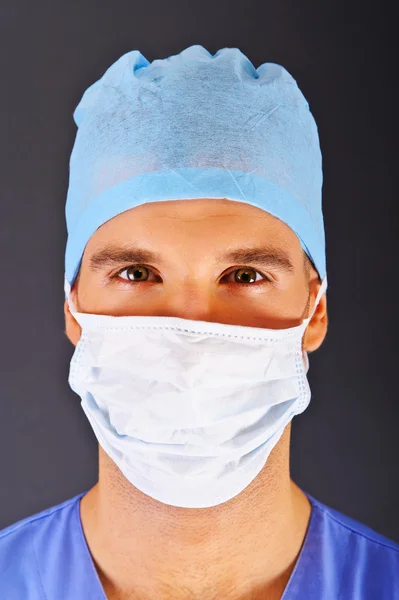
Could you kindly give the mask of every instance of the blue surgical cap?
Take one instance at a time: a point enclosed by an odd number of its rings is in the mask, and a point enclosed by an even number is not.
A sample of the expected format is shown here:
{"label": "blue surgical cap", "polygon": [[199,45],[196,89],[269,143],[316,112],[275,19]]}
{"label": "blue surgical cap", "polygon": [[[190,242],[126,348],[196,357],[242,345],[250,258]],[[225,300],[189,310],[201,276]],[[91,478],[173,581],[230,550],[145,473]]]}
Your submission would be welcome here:
{"label": "blue surgical cap", "polygon": [[78,129],[70,160],[70,175],[66,206],[68,236],[65,261],[65,278],[71,286],[76,276],[86,244],[98,227],[122,212],[148,202],[205,198],[220,198],[247,203],[264,210],[283,221],[295,232],[322,279],[326,276],[325,239],[321,200],[322,176],[322,161],[317,127],[306,100],[292,76],[280,64],[264,63],[256,69],[247,57],[237,48],[224,48],[212,55],[200,45],[194,45],[175,55],[150,62],[137,50],[127,52],[108,68],[101,78],[86,89],[73,115]]}

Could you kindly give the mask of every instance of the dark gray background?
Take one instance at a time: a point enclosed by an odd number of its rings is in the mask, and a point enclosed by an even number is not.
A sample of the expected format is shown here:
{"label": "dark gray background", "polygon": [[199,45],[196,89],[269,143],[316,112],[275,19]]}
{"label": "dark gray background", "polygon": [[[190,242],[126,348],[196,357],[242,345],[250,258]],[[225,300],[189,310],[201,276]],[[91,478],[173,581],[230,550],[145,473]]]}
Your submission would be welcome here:
{"label": "dark gray background", "polygon": [[165,57],[197,42],[213,53],[224,47],[239,47],[257,67],[264,62],[279,62],[294,76],[308,101],[319,128],[324,168],[323,198],[327,245],[329,333],[320,350],[310,356],[312,401],[306,412],[293,421],[292,474],[296,483],[315,497],[399,542],[398,493],[399,484],[398,385],[397,217],[398,161],[397,139],[398,73],[394,4],[299,0],[198,2],[167,0],[157,2],[2,0],[0,9],[1,73],[0,284],[1,377],[0,398],[0,528],[92,487],[97,478],[97,442],[75,394],[68,388],[67,377],[72,348],[63,331],[63,255],[66,238],[64,206],[68,182],[68,163],[76,131],[72,114],[85,89],[125,52],[138,48],[148,60]]}

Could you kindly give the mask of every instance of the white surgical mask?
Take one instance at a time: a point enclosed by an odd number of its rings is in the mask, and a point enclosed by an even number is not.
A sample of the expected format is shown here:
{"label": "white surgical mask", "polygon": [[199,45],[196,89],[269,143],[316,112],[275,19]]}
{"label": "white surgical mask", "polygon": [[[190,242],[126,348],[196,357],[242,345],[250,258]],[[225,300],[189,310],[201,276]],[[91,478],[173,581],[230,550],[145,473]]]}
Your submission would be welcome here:
{"label": "white surgical mask", "polygon": [[[311,394],[306,374],[309,366],[307,353],[302,351],[303,334],[327,286],[326,277],[319,290],[311,315],[296,327],[277,330],[159,316],[134,316],[118,317],[77,313],[70,298],[71,312],[82,328],[82,333],[71,362],[69,382],[73,390],[81,397],[83,409],[101,446],[129,481],[142,492],[163,503],[185,508],[206,508],[226,502],[244,490],[258,475],[291,419],[305,410],[309,403]],[[69,298],[69,286],[66,282],[66,293]]]}

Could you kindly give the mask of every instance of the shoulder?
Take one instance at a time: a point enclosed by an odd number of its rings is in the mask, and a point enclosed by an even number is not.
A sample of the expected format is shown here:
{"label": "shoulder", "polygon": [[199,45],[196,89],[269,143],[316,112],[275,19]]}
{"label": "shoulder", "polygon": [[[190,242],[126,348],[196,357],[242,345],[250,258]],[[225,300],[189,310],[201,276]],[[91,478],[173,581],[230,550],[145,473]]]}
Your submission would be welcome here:
{"label": "shoulder", "polygon": [[323,519],[330,524],[332,529],[349,538],[356,544],[364,544],[367,548],[376,549],[380,552],[384,549],[390,554],[397,559],[399,559],[399,544],[392,540],[376,532],[372,529],[364,524],[322,503],[308,495],[313,508],[321,513]]}
{"label": "shoulder", "polygon": [[343,597],[356,597],[368,599],[374,598],[394,600],[399,600],[399,544],[376,532],[369,527],[316,500],[308,495],[314,514],[314,519],[319,520],[320,524],[319,530],[323,532],[320,552],[332,553],[331,560],[340,564],[340,573],[341,589],[346,591]]}
{"label": "shoulder", "polygon": [[39,562],[44,550],[49,557],[56,545],[62,542],[62,531],[66,526],[79,499],[84,494],[80,494],[59,504],[20,520],[0,531],[0,570],[1,592],[7,600],[21,599],[28,600],[41,600],[45,596],[42,586],[39,573]]}

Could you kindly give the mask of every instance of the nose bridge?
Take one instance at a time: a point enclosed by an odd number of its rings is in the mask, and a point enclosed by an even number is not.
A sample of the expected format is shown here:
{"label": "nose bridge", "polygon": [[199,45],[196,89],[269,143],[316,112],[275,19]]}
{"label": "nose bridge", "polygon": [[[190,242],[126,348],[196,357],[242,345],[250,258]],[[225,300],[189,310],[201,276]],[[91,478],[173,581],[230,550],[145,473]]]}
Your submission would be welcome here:
{"label": "nose bridge", "polygon": [[167,293],[167,297],[163,299],[164,307],[166,302],[167,309],[169,316],[177,316],[183,318],[195,320],[218,321],[215,317],[216,313],[216,304],[215,290],[209,278],[205,283],[204,278],[187,276],[184,280],[180,281],[176,290],[171,293]]}
{"label": "nose bridge", "polygon": [[174,252],[170,261],[171,267],[163,271],[162,296],[159,300],[162,305],[158,307],[165,316],[175,316],[192,320],[199,320],[213,322],[225,322],[230,320],[226,310],[226,304],[222,300],[221,279],[226,266],[216,263],[214,256],[214,252],[211,248],[211,239],[207,245],[206,238],[209,232],[204,236],[204,229],[199,227],[197,221],[191,221],[187,224],[190,226],[189,233],[184,234],[189,236],[190,244],[178,242],[174,244]]}

